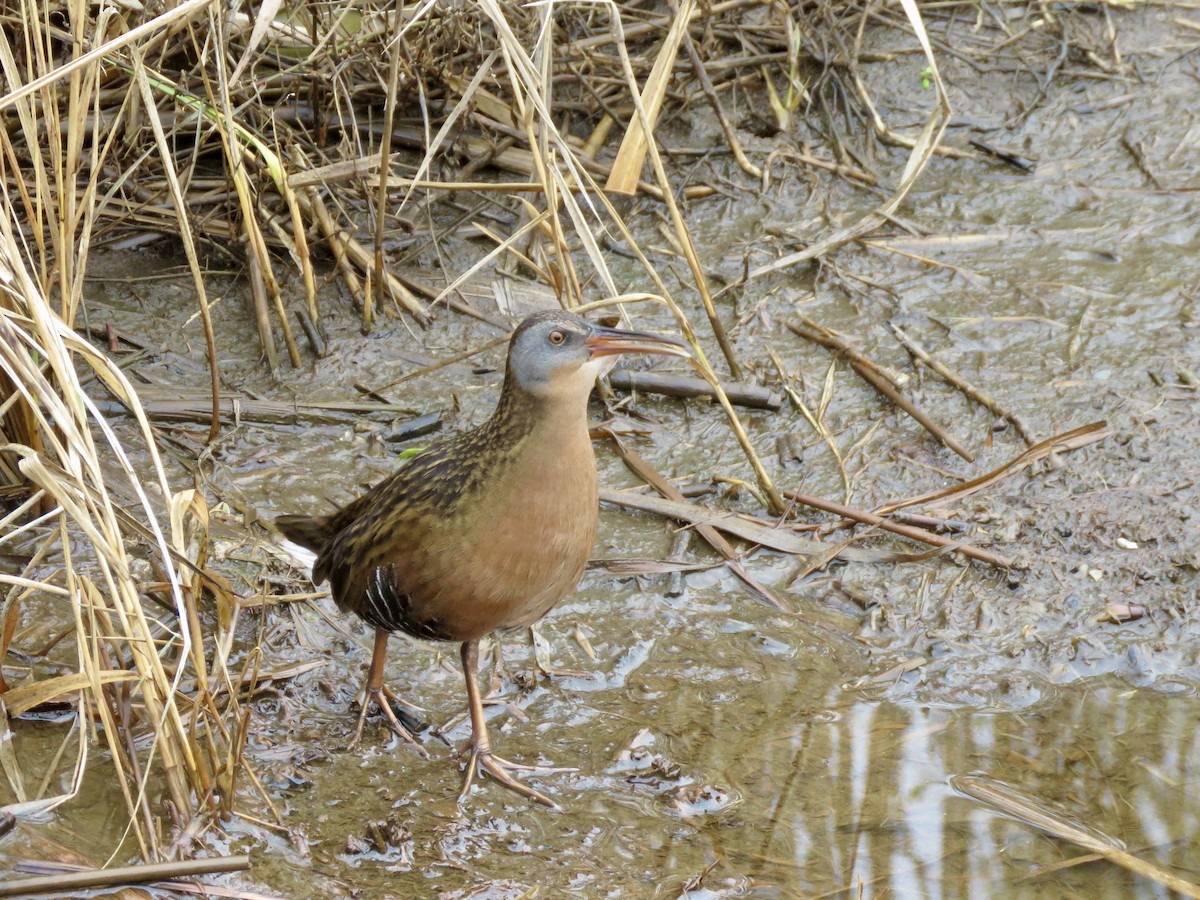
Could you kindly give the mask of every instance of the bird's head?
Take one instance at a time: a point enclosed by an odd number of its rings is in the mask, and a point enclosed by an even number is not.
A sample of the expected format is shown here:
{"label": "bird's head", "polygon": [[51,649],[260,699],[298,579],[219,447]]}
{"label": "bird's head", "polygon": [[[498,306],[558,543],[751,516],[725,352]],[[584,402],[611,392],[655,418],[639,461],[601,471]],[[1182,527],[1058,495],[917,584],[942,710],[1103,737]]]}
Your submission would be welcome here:
{"label": "bird's head", "polygon": [[596,379],[611,369],[618,355],[630,353],[658,353],[685,357],[690,355],[685,345],[673,339],[647,333],[611,328],[591,323],[571,313],[555,311],[537,313],[528,317],[519,325],[511,339],[508,356],[508,378],[517,388],[530,395],[547,398],[582,394],[586,398]]}

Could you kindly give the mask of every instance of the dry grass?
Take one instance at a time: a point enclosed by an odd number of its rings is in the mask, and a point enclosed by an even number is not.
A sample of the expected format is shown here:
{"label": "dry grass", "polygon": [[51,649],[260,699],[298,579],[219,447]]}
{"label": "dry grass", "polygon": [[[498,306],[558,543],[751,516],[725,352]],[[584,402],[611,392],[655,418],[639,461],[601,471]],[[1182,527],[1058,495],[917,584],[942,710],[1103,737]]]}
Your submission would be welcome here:
{"label": "dry grass", "polygon": [[[960,152],[940,144],[950,112],[929,38],[914,0],[900,0],[904,17],[891,22],[929,67],[933,86],[920,131],[901,135],[882,118],[857,69],[867,25],[882,14],[865,5],[728,2],[663,6],[541,3],[309,5],[291,12],[265,2],[254,20],[206,0],[135,13],[69,0],[0,18],[0,65],[10,92],[0,98],[0,171],[5,182],[0,240],[0,482],[26,488],[0,524],[1,542],[29,560],[23,573],[0,574],[7,590],[0,622],[0,659],[13,639],[23,606],[37,598],[74,626],[76,674],[23,683],[0,694],[11,715],[53,698],[77,694],[83,716],[61,752],[74,754],[77,790],[91,741],[101,738],[114,762],[143,857],[179,854],[213,809],[229,810],[239,773],[255,779],[239,758],[243,717],[235,691],[255,673],[226,671],[239,605],[220,578],[207,570],[206,505],[200,494],[170,488],[136,394],[116,365],[73,332],[91,250],[175,237],[188,260],[207,339],[212,399],[210,441],[219,429],[218,353],[208,316],[204,269],[207,258],[234,258],[251,287],[262,354],[272,369],[304,362],[290,322],[297,314],[319,324],[317,271],[327,262],[357,306],[366,329],[381,315],[403,314],[422,322],[445,306],[488,318],[456,295],[456,272],[440,288],[413,278],[390,244],[418,219],[435,247],[450,216],[437,213],[446,197],[465,194],[504,210],[514,226],[478,264],[511,267],[551,287],[564,307],[581,307],[592,295],[665,304],[694,348],[699,372],[713,386],[770,507],[785,505],[720,385],[742,370],[687,225],[687,201],[714,191],[712,184],[688,184],[652,139],[662,116],[692,101],[711,105],[742,171],[767,183],[772,160],[752,162],[738,144],[728,109],[756,104],[783,131],[830,92],[842,101],[867,139],[905,146],[908,159],[899,172],[866,172],[853,153],[824,157],[800,147],[791,158],[857,185],[894,184],[873,213],[791,254],[748,271],[748,280],[825,255],[893,214],[934,153]],[[697,327],[603,187],[660,201],[705,323]],[[140,425],[138,446],[123,446],[80,384],[80,371],[90,373],[134,413]],[[71,796],[37,792],[10,754],[0,762],[24,810],[51,808]],[[633,296],[609,268],[608,241],[619,241],[637,259],[649,290]],[[148,795],[164,786],[182,842],[166,848]],[[306,294],[283,296],[280,267],[296,267]],[[139,479],[128,461],[149,459],[152,480]],[[215,613],[200,614],[200,597],[215,599]]]}
{"label": "dry grass", "polygon": [[[188,660],[198,659],[205,640],[193,630],[198,582],[181,574],[176,559],[202,566],[203,559],[187,559],[189,530],[204,521],[204,502],[192,492],[172,494],[135,393],[118,367],[75,334],[51,308],[19,258],[21,248],[6,218],[0,224],[0,275],[4,295],[0,307],[0,365],[16,388],[7,402],[21,405],[40,439],[41,449],[10,439],[0,450],[26,480],[33,493],[0,523],[1,542],[29,560],[20,575],[0,574],[0,581],[10,586],[5,597],[3,651],[7,651],[24,603],[52,598],[63,606],[57,614],[74,625],[77,674],[25,682],[2,695],[10,716],[63,696],[78,695],[82,718],[65,740],[76,748],[75,791],[91,744],[101,735],[113,757],[141,853],[149,855],[157,828],[146,797],[154,772],[160,773],[181,825],[198,809],[197,798],[207,795],[212,766],[198,756],[197,735],[207,730],[207,724],[178,706],[176,687]],[[90,368],[140,419],[143,442],[136,448],[123,446],[80,385],[77,367]],[[161,581],[159,592],[174,614],[176,626],[167,630],[167,647],[143,599],[139,545],[145,546]],[[29,792],[14,758],[4,760],[22,812],[50,810],[72,794],[48,797]],[[157,477],[149,483],[135,475],[129,460],[131,451],[151,460]],[[134,739],[147,725],[154,740],[141,749]]]}

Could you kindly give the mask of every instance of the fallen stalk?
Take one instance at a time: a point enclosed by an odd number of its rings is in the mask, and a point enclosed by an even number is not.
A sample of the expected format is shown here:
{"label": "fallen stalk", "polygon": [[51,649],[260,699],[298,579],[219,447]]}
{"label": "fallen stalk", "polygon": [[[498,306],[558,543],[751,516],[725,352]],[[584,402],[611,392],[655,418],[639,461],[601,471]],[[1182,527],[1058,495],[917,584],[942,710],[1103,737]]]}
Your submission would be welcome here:
{"label": "fallen stalk", "polygon": [[1054,436],[1033,446],[1003,465],[979,477],[963,483],[914,497],[889,503],[876,509],[875,514],[885,515],[902,508],[919,505],[940,505],[961,500],[1015,474],[1035,462],[1056,452],[1063,452],[1081,448],[1104,439],[1112,434],[1106,421],[1099,421]]}
{"label": "fallen stalk", "polygon": [[[689,503],[670,500],[644,493],[601,488],[599,493],[601,502],[652,513],[692,524],[707,524],[725,533],[779,552],[807,556],[816,556],[827,552],[833,545],[804,538],[785,528],[772,528],[730,512],[708,508]],[[838,558],[862,562],[884,562],[893,558],[893,554],[861,548],[846,547],[838,554]]]}
{"label": "fallen stalk", "polygon": [[811,320],[800,322],[786,322],[786,326],[798,336],[831,349],[844,357],[855,371],[874,388],[920,424],[941,443],[969,462],[974,462],[974,455],[922,410],[902,395],[890,381],[881,372],[877,366],[849,344]]}
{"label": "fallen stalk", "polygon": [[[618,370],[609,374],[609,382],[614,389],[624,391],[642,391],[682,399],[701,397],[716,400],[716,392],[708,382],[700,378],[663,373],[626,370]],[[722,383],[725,394],[731,404],[748,408],[776,411],[782,407],[782,396],[768,388],[741,382]]]}
{"label": "fallen stalk", "polygon": [[1005,558],[968,544],[914,526],[901,524],[876,514],[859,510],[795,490],[784,490],[784,496],[799,503],[829,512],[864,524],[871,525],[907,538],[939,547],[953,548],[953,552],[1002,568],[1010,568],[1012,563]]}
{"label": "fallen stalk", "polygon": [[26,894],[57,892],[123,884],[136,884],[176,878],[187,878],[203,875],[239,871],[250,867],[248,854],[195,860],[77,871],[0,883],[0,897],[11,897]]}
{"label": "fallen stalk", "polygon": [[[765,600],[777,609],[786,611],[787,607],[770,589],[760,583],[747,572],[741,562],[740,555],[714,527],[704,522],[695,522],[694,529],[710,546],[724,557],[730,570]],[[637,454],[622,443],[616,434],[610,431],[609,435],[626,465],[636,474],[657,490],[667,499],[679,503],[686,503],[684,497],[677,487],[665,478]]]}
{"label": "fallen stalk", "polygon": [[956,791],[1024,824],[1092,851],[1107,860],[1138,875],[1152,880],[1186,897],[1200,899],[1200,886],[1126,851],[1122,845],[1107,834],[1077,823],[1035,798],[1026,795],[1009,785],[994,779],[980,776],[957,776],[950,777],[950,784]]}
{"label": "fallen stalk", "polygon": [[1022,420],[1014,413],[1001,406],[999,402],[981,389],[974,386],[945,365],[933,357],[894,323],[888,322],[889,326],[896,338],[913,357],[936,373],[945,381],[959,390],[969,399],[981,405],[987,410],[1009,422],[1016,430],[1027,446],[1032,446],[1037,442]]}

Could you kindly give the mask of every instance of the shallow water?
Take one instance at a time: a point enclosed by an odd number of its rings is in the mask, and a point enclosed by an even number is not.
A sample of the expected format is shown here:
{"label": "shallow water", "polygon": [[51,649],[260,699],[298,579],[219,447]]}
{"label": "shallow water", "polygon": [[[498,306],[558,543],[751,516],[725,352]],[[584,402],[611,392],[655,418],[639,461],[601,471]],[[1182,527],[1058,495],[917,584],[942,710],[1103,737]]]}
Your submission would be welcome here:
{"label": "shallow water", "polygon": [[[778,622],[758,622],[740,633],[726,627],[699,659],[670,641],[617,689],[539,688],[524,709],[531,722],[499,728],[498,745],[513,758],[575,764],[580,772],[547,776],[536,781],[564,807],[560,813],[534,809],[490,785],[456,808],[457,775],[434,741],[434,760],[419,761],[407,747],[381,747],[372,733],[361,754],[338,751],[351,723],[335,714],[313,716],[310,708],[295,745],[251,746],[251,758],[304,760],[270,784],[295,836],[285,842],[233,820],[218,849],[253,851],[255,881],[284,896],[349,895],[354,886],[376,896],[459,895],[486,884],[486,896],[524,896],[529,889],[600,896],[821,896],[846,892],[868,896],[1124,897],[1150,895],[1147,883],[1097,860],[1062,868],[1062,862],[1085,854],[957,795],[947,783],[951,775],[982,772],[1018,787],[1065,815],[1122,840],[1139,856],[1195,879],[1196,809],[1181,799],[1200,767],[1195,697],[1143,691],[1103,682],[1021,691],[1008,708],[984,709],[875,700],[828,682],[830,666],[811,663],[816,648],[804,648],[810,662],[785,669]],[[46,829],[81,854],[104,852],[105,837],[121,827],[119,808],[90,791],[74,814]],[[269,703],[257,707],[269,721]]]}

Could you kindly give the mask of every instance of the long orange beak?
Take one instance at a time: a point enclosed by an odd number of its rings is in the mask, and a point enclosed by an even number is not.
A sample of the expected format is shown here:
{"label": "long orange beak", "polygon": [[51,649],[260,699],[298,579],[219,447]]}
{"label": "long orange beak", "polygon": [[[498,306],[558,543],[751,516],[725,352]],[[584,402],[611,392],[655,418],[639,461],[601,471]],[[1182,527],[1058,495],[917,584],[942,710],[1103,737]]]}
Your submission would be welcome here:
{"label": "long orange beak", "polygon": [[635,353],[662,354],[686,357],[691,357],[687,344],[675,339],[649,333],[618,329],[597,325],[591,325],[591,332],[585,340],[591,359],[620,354]]}

